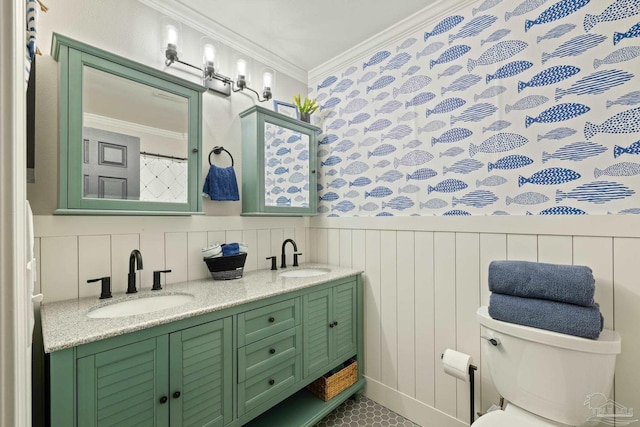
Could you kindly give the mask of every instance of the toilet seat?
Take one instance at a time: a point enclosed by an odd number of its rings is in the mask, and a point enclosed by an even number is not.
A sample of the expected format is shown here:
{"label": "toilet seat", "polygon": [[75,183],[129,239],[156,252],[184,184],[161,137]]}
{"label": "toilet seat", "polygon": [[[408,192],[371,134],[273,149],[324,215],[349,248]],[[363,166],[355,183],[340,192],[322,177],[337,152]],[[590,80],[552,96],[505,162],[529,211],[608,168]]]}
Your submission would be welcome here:
{"label": "toilet seat", "polygon": [[508,412],[501,410],[497,410],[485,414],[473,423],[472,427],[544,427],[553,425],[533,417],[525,416],[519,413]]}

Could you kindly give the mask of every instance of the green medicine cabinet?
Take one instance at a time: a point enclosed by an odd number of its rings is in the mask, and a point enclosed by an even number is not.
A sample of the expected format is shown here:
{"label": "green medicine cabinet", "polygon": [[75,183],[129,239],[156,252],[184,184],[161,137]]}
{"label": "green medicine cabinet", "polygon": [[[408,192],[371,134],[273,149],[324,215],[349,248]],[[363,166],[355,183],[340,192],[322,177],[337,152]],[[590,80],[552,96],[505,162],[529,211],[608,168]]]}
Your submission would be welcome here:
{"label": "green medicine cabinet", "polygon": [[242,215],[289,216],[308,216],[317,215],[317,136],[320,128],[298,120],[255,105],[240,114],[242,126]]}
{"label": "green medicine cabinet", "polygon": [[57,214],[186,215],[202,212],[202,203],[199,189],[202,181],[201,138],[202,93],[206,90],[203,86],[176,77],[156,69],[54,33],[51,55],[59,64],[59,189]]}

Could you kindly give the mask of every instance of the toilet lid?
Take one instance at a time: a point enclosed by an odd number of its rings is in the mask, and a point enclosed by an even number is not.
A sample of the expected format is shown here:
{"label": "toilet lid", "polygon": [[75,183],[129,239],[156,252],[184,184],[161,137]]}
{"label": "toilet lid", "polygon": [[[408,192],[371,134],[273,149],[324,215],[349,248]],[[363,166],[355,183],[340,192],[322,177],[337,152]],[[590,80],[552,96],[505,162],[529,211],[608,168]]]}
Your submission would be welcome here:
{"label": "toilet lid", "polygon": [[485,414],[473,423],[472,427],[512,427],[516,426],[521,427],[537,427],[541,424],[536,424],[531,420],[527,418],[500,410],[496,410]]}

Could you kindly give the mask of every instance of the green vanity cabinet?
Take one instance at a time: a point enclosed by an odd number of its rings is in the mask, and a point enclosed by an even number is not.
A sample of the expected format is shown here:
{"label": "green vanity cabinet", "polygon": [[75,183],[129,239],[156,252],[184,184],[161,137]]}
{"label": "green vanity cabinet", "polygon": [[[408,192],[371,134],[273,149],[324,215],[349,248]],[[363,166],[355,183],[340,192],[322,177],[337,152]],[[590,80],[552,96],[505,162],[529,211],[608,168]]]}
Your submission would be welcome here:
{"label": "green vanity cabinet", "polygon": [[317,215],[317,135],[321,129],[315,126],[258,106],[254,106],[240,113],[242,128],[242,215],[297,216],[306,216]]}

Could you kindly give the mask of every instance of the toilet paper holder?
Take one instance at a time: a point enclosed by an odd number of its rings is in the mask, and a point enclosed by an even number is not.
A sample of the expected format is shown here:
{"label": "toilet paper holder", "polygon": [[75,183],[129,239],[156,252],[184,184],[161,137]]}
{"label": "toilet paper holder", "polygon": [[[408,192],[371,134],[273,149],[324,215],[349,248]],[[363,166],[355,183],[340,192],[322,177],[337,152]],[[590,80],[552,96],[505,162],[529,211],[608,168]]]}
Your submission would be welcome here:
{"label": "toilet paper holder", "polygon": [[[468,370],[469,379],[470,387],[470,426],[475,420],[475,407],[474,403],[475,393],[474,381],[475,371],[477,370],[477,366],[470,364]],[[441,359],[445,358],[444,357],[444,353],[441,354]],[[498,344],[493,345],[499,345],[499,341]]]}

